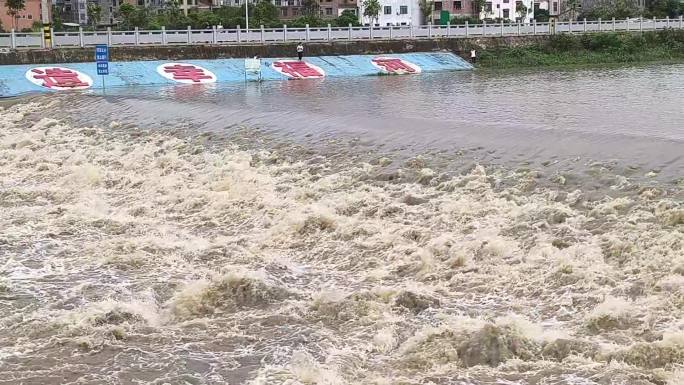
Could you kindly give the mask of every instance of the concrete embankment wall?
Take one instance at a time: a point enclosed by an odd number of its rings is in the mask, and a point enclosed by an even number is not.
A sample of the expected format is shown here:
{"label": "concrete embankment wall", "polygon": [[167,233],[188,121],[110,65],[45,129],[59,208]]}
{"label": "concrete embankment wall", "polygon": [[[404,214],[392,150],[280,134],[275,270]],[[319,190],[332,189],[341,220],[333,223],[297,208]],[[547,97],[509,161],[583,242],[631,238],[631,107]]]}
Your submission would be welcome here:
{"label": "concrete embankment wall", "polygon": [[[547,40],[549,36],[516,36],[514,37],[485,37],[462,39],[436,39],[373,41],[319,42],[306,44],[306,56],[365,55],[391,54],[421,52],[448,51],[466,58],[471,49],[483,50],[505,46],[521,46],[533,44]],[[166,46],[146,46],[110,47],[110,61],[184,60],[202,60],[252,57],[256,55],[263,57],[290,57],[295,55],[296,43],[283,44],[217,45]],[[94,58],[94,47],[47,50],[21,50],[0,54],[0,65],[73,63],[92,62]]]}
{"label": "concrete embankment wall", "polygon": [[[290,57],[266,58],[258,61],[235,58],[224,59],[140,60],[111,62],[109,66],[109,74],[102,79],[98,76],[96,64],[92,62],[6,65],[0,66],[0,96],[14,96],[31,92],[42,92],[96,89],[104,87],[119,87],[157,85],[227,83],[243,82],[247,80],[289,80],[371,76],[395,74],[402,75],[418,75],[425,72],[440,72],[472,69],[471,64],[451,52],[426,52],[373,55],[308,56],[302,61]],[[250,64],[254,71],[245,71],[246,64]]]}

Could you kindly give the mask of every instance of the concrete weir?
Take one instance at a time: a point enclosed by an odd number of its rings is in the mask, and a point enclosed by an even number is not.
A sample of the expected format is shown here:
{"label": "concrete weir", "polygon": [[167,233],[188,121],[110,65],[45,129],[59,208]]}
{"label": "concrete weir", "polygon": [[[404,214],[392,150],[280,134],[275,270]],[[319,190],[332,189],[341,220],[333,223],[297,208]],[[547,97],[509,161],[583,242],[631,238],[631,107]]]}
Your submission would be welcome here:
{"label": "concrete weir", "polygon": [[[370,55],[346,55],[305,57],[303,61],[291,58],[261,58],[260,73],[261,80],[287,80],[366,76],[389,74],[419,74],[425,72],[464,70],[471,69],[471,65],[459,56],[449,52],[417,52],[409,53]],[[105,87],[135,86],[140,85],[197,84],[239,82],[256,79],[258,74],[245,74],[245,59],[230,59],[123,61],[111,61],[109,67],[110,74],[104,77]],[[98,89],[103,87],[101,77],[97,75],[96,65],[92,62],[82,63],[0,65],[0,95],[5,97],[18,95],[31,92]]]}

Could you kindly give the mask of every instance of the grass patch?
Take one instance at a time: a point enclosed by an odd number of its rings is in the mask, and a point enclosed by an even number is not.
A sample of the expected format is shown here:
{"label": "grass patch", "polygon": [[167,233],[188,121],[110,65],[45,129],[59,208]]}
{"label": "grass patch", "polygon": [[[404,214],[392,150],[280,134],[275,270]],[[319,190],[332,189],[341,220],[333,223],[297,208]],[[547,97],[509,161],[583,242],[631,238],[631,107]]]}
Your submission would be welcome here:
{"label": "grass patch", "polygon": [[505,68],[524,67],[590,65],[612,63],[634,63],[658,61],[663,62],[684,61],[684,30],[677,30],[670,29],[656,32],[645,32],[641,34],[609,33],[573,35],[567,34],[555,35],[545,42],[521,47],[507,47],[483,50],[480,55],[477,67],[482,68]]}

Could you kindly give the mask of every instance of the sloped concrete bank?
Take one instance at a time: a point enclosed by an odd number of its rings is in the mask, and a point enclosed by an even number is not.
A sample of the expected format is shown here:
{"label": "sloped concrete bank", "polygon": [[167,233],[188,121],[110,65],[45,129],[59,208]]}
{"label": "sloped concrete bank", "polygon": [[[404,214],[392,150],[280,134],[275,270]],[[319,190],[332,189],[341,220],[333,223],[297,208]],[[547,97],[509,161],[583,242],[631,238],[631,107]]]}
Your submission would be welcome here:
{"label": "sloped concrete bank", "polygon": [[[312,42],[306,44],[306,56],[314,56],[385,54],[440,51],[449,51],[466,58],[471,48],[482,50],[505,47],[524,46],[547,41],[549,36],[539,36],[499,37],[485,37],[462,39],[453,38],[449,39],[393,40],[333,42]],[[177,60],[243,58],[257,55],[261,57],[287,57],[296,56],[296,43],[283,44],[217,45],[146,46],[110,47],[110,61]],[[23,64],[48,64],[90,62],[94,61],[94,47],[46,50],[21,50],[0,54],[0,65]]]}

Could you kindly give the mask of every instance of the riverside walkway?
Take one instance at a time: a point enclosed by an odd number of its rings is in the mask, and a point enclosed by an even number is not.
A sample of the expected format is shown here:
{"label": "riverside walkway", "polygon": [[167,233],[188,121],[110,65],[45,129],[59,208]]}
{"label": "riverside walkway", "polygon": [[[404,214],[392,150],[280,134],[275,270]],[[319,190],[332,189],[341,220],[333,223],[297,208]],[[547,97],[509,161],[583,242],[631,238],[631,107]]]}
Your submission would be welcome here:
{"label": "riverside walkway", "polygon": [[318,42],[458,38],[471,38],[497,36],[519,36],[570,33],[633,32],[660,30],[671,28],[684,29],[684,20],[680,17],[676,19],[631,19],[623,20],[573,21],[553,23],[485,23],[474,25],[444,25],[357,27],[350,27],[292,28],[285,25],[281,28],[227,29],[216,27],[200,30],[190,28],[181,30],[148,30],[114,31],[110,29],[103,31],[94,31],[52,32],[53,39],[47,44],[42,33],[13,32],[0,34],[0,48],[23,49],[68,48],[93,46],[97,44],[106,44],[113,47],[120,46],[145,46],[257,44],[272,44],[294,42]]}

